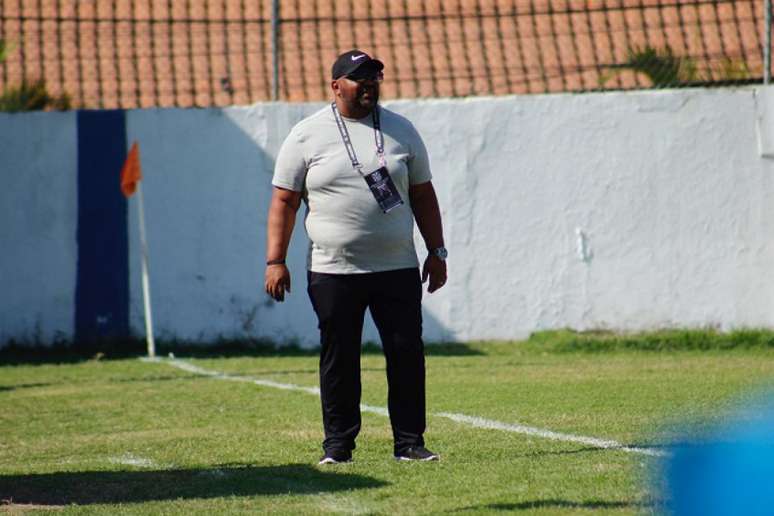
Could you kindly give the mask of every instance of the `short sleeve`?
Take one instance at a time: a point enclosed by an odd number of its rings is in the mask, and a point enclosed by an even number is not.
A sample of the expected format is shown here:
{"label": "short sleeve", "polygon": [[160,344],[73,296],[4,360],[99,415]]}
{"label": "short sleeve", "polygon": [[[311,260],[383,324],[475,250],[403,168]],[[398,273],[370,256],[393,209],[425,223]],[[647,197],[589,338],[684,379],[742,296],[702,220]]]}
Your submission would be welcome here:
{"label": "short sleeve", "polygon": [[426,183],[432,179],[432,174],[431,174],[428,154],[424,143],[417,130],[410,123],[411,144],[410,142],[411,154],[408,161],[409,183],[411,185]]}
{"label": "short sleeve", "polygon": [[307,165],[302,146],[296,129],[294,128],[282,144],[277,157],[272,183],[274,186],[298,192],[303,191],[305,178],[307,170]]}

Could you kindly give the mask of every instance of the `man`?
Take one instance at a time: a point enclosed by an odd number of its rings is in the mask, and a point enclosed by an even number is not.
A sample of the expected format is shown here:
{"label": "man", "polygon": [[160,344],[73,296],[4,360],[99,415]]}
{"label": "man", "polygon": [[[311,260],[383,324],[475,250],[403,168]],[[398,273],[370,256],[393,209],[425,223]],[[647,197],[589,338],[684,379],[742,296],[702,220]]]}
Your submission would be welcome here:
{"label": "man", "polygon": [[[428,292],[432,293],[446,283],[446,259],[439,206],[431,181],[428,156],[423,142],[410,121],[378,105],[383,63],[356,49],[340,55],[333,64],[331,88],[336,101],[295,126],[279,150],[273,181],[273,194],[267,222],[267,263],[264,288],[275,300],[282,301],[292,285],[285,259],[298,208],[302,199],[307,206],[305,225],[310,241],[308,260],[308,293],[319,322],[321,342],[320,380],[324,435],[322,464],[350,462],[360,428],[360,350],[365,311],[368,307],[379,332],[387,363],[388,405],[394,440],[394,457],[400,460],[438,460],[438,456],[424,447],[425,415],[425,376],[421,313],[422,284],[429,279]],[[414,219],[429,250],[420,275],[413,241]]]}

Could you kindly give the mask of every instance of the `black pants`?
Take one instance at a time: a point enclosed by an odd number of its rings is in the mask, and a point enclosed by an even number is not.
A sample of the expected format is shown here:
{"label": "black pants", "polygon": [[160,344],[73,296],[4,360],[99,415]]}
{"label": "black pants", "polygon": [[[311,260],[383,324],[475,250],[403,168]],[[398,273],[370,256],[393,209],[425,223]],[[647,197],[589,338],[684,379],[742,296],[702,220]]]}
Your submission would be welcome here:
{"label": "black pants", "polygon": [[366,307],[370,310],[380,335],[386,359],[388,387],[388,406],[394,441],[395,453],[400,453],[410,446],[424,445],[423,436],[425,428],[425,372],[421,309],[421,279],[417,268],[374,273],[356,274],[331,274],[308,272],[308,292],[318,318],[321,337],[320,378],[323,421],[325,433],[323,448],[327,450],[353,450],[361,426],[360,407],[361,390],[360,367],[361,338]]}

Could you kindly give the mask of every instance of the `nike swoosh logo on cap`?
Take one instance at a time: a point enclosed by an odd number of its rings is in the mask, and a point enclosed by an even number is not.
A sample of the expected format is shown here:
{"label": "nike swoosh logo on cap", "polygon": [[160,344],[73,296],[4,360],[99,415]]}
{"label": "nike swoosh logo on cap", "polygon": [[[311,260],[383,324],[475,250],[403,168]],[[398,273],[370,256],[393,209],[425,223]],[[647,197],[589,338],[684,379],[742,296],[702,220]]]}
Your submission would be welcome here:
{"label": "nike swoosh logo on cap", "polygon": [[356,61],[367,56],[364,54],[357,56],[351,56],[351,60],[354,61]]}

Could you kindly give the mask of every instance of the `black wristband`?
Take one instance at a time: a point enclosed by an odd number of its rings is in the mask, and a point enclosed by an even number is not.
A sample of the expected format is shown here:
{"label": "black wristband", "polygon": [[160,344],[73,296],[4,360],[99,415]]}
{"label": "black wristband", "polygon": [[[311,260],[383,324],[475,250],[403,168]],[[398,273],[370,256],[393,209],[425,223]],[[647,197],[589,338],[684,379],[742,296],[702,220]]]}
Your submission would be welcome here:
{"label": "black wristband", "polygon": [[266,264],[267,266],[272,265],[274,265],[285,264],[285,260],[284,258],[282,259],[276,259],[267,261]]}

